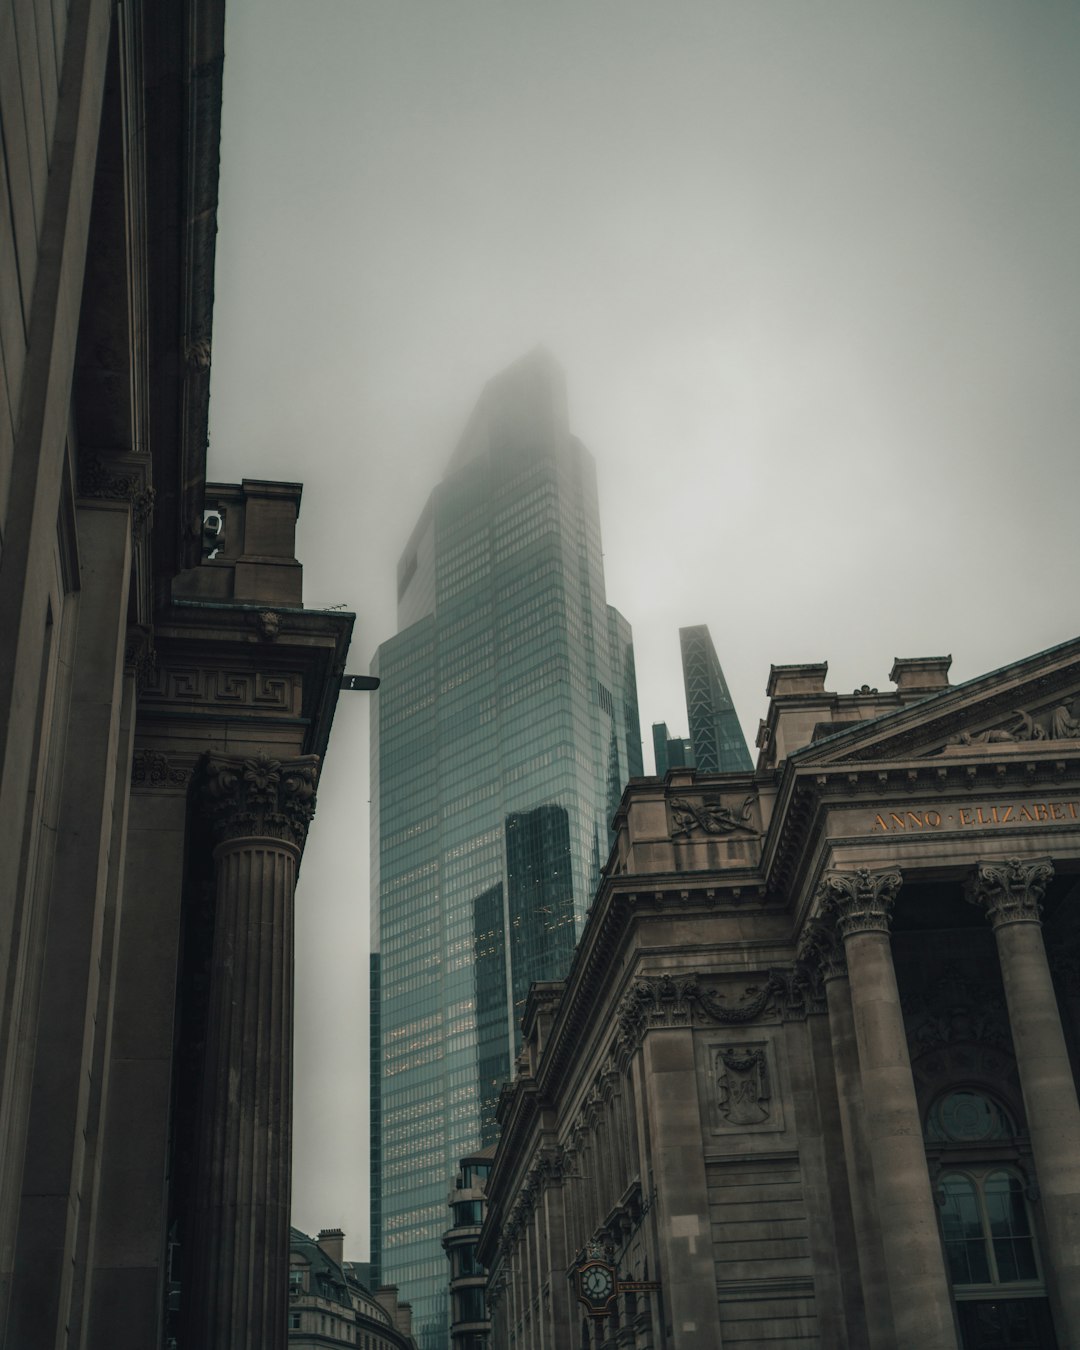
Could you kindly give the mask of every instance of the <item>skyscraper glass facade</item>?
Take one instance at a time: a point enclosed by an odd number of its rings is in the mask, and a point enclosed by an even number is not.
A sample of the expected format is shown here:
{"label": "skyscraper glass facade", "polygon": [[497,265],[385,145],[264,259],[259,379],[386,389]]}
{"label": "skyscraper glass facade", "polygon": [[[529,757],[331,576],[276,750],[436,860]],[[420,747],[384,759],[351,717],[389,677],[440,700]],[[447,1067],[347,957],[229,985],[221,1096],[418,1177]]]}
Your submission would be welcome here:
{"label": "skyscraper glass facade", "polygon": [[670,768],[694,767],[694,758],[690,738],[671,737],[667,723],[653,723],[652,729],[655,771],[657,776],[664,776]]}
{"label": "skyscraper glass facade", "polygon": [[680,640],[689,729],[694,765],[699,772],[752,772],[753,764],[707,625],[680,628]]}
{"label": "skyscraper glass facade", "polygon": [[398,566],[399,634],[381,646],[372,667],[383,683],[372,704],[373,945],[381,986],[378,1054],[380,1131],[372,1151],[373,1191],[379,1219],[379,1279],[395,1283],[413,1306],[414,1327],[423,1350],[446,1346],[445,1259],[440,1246],[448,1187],[459,1159],[494,1137],[494,1103],[516,1053],[520,1010],[529,982],[563,975],[610,844],[609,823],[626,779],[643,772],[630,627],[606,602],[594,464],[568,429],[562,374],[546,355],[536,352],[489,383],[442,482],[435,488]]}

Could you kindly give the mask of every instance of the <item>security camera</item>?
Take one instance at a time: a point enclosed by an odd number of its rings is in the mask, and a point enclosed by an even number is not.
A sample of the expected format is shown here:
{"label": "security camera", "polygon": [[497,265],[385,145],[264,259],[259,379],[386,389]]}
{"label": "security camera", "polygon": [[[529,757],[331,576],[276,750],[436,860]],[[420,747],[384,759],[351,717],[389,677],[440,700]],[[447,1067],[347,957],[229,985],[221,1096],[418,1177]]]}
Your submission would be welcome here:
{"label": "security camera", "polygon": [[202,534],[203,538],[203,553],[208,559],[213,559],[225,543],[224,526],[224,514],[220,511],[210,509],[203,512]]}

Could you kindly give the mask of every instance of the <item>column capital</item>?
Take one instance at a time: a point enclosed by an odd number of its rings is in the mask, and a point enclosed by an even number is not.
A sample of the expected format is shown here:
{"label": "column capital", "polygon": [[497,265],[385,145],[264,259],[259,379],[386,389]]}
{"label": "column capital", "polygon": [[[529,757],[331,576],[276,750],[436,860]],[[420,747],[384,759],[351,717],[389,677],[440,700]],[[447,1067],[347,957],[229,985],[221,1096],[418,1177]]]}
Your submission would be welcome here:
{"label": "column capital", "polygon": [[314,811],[320,757],[311,755],[281,760],[271,758],[261,751],[254,757],[206,756],[199,778],[198,798],[219,843],[250,836],[278,840],[302,850]]}
{"label": "column capital", "polygon": [[821,913],[834,915],[838,931],[843,939],[864,932],[888,932],[891,909],[902,882],[902,876],[898,868],[873,873],[866,867],[850,872],[833,871],[825,873],[819,885],[817,896]]}
{"label": "column capital", "polygon": [[809,921],[804,928],[796,953],[796,963],[805,965],[815,971],[823,983],[839,978],[847,978],[846,954],[834,915],[822,913]]}
{"label": "column capital", "polygon": [[1026,861],[1014,857],[999,863],[978,863],[965,885],[965,898],[971,903],[985,909],[995,930],[1007,924],[1027,922],[1041,923],[1041,902],[1046,886],[1053,876],[1053,866],[1049,858]]}

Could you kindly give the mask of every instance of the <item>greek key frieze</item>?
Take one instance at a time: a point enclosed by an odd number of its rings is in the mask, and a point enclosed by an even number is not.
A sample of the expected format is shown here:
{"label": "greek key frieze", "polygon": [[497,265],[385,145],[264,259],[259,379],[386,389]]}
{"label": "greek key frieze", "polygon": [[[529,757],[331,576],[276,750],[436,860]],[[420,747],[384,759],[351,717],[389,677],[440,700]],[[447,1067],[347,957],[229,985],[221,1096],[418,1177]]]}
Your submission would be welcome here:
{"label": "greek key frieze", "polygon": [[292,674],[237,670],[203,669],[195,667],[167,667],[159,664],[148,680],[142,695],[143,704],[167,704],[256,710],[263,713],[270,712],[296,716],[301,713],[302,693],[300,677]]}

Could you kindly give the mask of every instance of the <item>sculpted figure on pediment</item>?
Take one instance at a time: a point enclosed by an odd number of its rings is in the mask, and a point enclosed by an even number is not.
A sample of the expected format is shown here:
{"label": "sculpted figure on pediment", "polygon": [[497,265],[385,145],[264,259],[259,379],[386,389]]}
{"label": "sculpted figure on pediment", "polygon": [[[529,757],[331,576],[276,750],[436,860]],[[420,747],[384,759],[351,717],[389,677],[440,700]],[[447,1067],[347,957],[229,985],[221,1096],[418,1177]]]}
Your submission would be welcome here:
{"label": "sculpted figure on pediment", "polygon": [[972,746],[998,743],[1051,741],[1080,739],[1080,718],[1074,715],[1076,700],[1033,714],[1021,709],[1015,710],[1006,724],[1000,727],[974,732],[962,731],[949,737],[947,744],[951,746]]}

